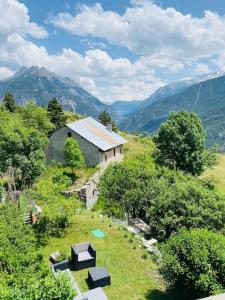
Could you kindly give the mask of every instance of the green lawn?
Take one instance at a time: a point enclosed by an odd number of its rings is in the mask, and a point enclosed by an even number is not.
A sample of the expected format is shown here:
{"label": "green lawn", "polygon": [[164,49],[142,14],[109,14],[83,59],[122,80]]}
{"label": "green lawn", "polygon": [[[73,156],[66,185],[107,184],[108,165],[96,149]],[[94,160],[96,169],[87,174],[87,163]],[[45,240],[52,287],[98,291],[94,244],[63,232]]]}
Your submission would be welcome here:
{"label": "green lawn", "polygon": [[[172,299],[164,293],[164,286],[157,272],[157,265],[154,263],[149,255],[145,259],[141,256],[147,252],[141,246],[138,240],[133,237],[132,235],[116,224],[110,224],[110,220],[105,217],[101,217],[97,213],[82,211],[80,215],[74,216],[73,222],[70,228],[68,228],[64,238],[50,238],[48,245],[41,249],[47,262],[50,254],[57,250],[66,253],[69,257],[70,253],[70,246],[73,244],[88,241],[92,241],[97,251],[97,265],[106,267],[110,273],[112,283],[110,287],[105,287],[104,289],[110,300],[137,300],[144,299],[157,300]],[[72,273],[82,291],[89,290],[85,280],[87,277],[87,269]],[[105,232],[106,237],[102,238],[96,238],[91,233],[91,229],[99,228]]]}

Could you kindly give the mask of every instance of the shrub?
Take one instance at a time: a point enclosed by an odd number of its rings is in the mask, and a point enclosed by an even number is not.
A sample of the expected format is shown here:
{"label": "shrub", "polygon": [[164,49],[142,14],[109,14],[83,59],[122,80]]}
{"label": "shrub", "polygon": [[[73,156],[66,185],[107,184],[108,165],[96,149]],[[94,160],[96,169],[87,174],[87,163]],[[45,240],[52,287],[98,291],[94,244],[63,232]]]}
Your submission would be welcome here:
{"label": "shrub", "polygon": [[210,230],[215,230],[220,231],[224,230],[225,218],[225,204],[224,197],[218,195],[212,190],[204,186],[200,180],[192,177],[183,175],[176,172],[168,171],[170,172],[165,171],[149,183],[148,195],[147,193],[146,196],[149,200],[148,216],[147,219],[151,227],[152,233],[155,236],[160,240],[166,239],[172,234],[178,231],[182,228],[190,229],[193,228],[206,228]]}
{"label": "shrub", "polygon": [[82,153],[77,142],[77,141],[72,138],[67,138],[65,142],[64,150],[64,154],[67,165],[73,168],[81,168],[85,166],[84,158]]}
{"label": "shrub", "polygon": [[21,213],[17,206],[11,203],[6,203],[5,205],[0,207],[0,259],[1,263],[0,280],[0,299],[8,300],[33,299],[41,300],[44,299],[48,300],[53,299],[57,300],[62,299],[68,300],[72,298],[73,291],[72,291],[69,280],[62,275],[61,275],[55,279],[52,274],[48,266],[44,263],[42,255],[38,251],[37,241],[31,226],[25,225],[22,219],[18,217]]}
{"label": "shrub", "polygon": [[225,291],[225,237],[221,234],[211,232],[205,229],[194,229],[190,231],[183,231],[169,239],[162,247],[162,262],[160,270],[162,275],[171,287],[185,289],[187,290],[187,294],[194,299],[207,296]]}

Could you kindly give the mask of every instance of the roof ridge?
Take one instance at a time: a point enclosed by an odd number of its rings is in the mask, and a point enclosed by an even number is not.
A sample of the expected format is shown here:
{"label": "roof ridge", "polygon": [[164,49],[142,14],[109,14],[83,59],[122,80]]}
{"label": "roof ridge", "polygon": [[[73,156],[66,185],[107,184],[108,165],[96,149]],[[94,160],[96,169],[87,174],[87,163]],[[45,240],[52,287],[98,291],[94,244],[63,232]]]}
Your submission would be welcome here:
{"label": "roof ridge", "polygon": [[78,120],[68,124],[66,124],[66,126],[81,136],[96,146],[103,151],[108,151],[106,150],[112,149],[127,142],[125,139],[118,134],[114,132],[109,131],[105,126],[93,118],[91,117],[86,117],[86,118]]}

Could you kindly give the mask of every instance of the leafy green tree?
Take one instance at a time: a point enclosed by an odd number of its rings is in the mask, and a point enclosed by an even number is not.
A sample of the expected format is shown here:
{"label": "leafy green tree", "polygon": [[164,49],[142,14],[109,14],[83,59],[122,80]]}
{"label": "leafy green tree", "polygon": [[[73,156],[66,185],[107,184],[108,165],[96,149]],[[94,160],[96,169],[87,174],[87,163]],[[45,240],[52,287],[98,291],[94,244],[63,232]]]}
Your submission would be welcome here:
{"label": "leafy green tree", "polygon": [[36,105],[31,101],[28,101],[22,108],[21,106],[20,112],[24,126],[31,127],[32,127],[43,133],[47,135],[55,128],[54,124],[50,122],[46,108],[41,107]]}
{"label": "leafy green tree", "polygon": [[53,98],[49,101],[47,109],[48,113],[48,116],[50,120],[55,126],[56,129],[60,128],[64,126],[66,122],[66,117],[64,114],[62,105],[58,102],[56,98]]}
{"label": "leafy green tree", "polygon": [[81,168],[85,166],[85,163],[83,155],[80,149],[77,141],[72,138],[67,138],[65,142],[64,149],[64,154],[67,166],[74,168]]}
{"label": "leafy green tree", "polygon": [[148,170],[144,160],[138,164],[133,160],[132,162],[124,163],[119,163],[111,165],[108,167],[101,178],[99,185],[100,191],[100,195],[101,199],[105,201],[105,210],[111,214],[117,217],[124,217],[125,214],[135,217],[136,216],[145,216],[146,206],[146,198],[140,195],[145,192],[145,187],[149,181],[152,175],[152,170],[151,166]]}
{"label": "leafy green tree", "polygon": [[32,128],[27,128],[23,125],[18,117],[8,118],[5,116],[0,121],[0,167],[0,171],[4,173],[10,168],[14,168],[15,170],[16,180],[18,187],[30,186],[34,181],[36,177],[40,175],[44,167],[45,159],[45,150],[47,143],[47,139],[45,135]]}
{"label": "leafy green tree", "polygon": [[224,230],[225,214],[225,206],[224,197],[217,195],[215,191],[208,187],[198,179],[178,173],[174,171],[163,170],[151,178],[148,189],[146,186],[146,192],[145,196],[149,201],[147,212],[148,217],[147,220],[151,227],[153,235],[162,240],[167,238],[171,235],[183,228],[189,229],[199,227],[220,231]]}
{"label": "leafy green tree", "polygon": [[15,112],[16,108],[16,102],[14,96],[9,92],[7,92],[4,97],[3,100],[3,104],[5,108],[6,109],[11,112]]}
{"label": "leafy green tree", "polygon": [[206,164],[205,155],[205,134],[200,118],[194,113],[190,113],[183,111],[175,112],[170,114],[168,120],[160,126],[158,135],[155,139],[156,144],[159,150],[158,161],[169,167],[174,169],[178,169],[193,175],[200,175],[204,170]]}
{"label": "leafy green tree", "polygon": [[224,197],[217,195],[210,185],[208,186],[198,178],[175,171],[164,168],[160,168],[156,170],[153,168],[149,170],[140,162],[138,166],[134,163],[128,165],[125,163],[110,165],[103,175],[100,181],[100,198],[106,212],[117,217],[124,217],[125,214],[132,217],[139,217],[149,224],[153,235],[160,240],[164,240],[182,228],[189,228],[203,227],[212,230],[223,231],[225,222],[225,202]]}
{"label": "leafy green tree", "polygon": [[107,124],[112,124],[112,130],[116,132],[118,131],[118,129],[115,123],[112,119],[109,113],[105,111],[104,111],[100,112],[100,113],[98,117],[99,122],[101,123],[105,126],[109,125]]}
{"label": "leafy green tree", "polygon": [[183,231],[169,239],[162,247],[162,262],[160,270],[163,276],[171,287],[184,289],[189,299],[193,299],[200,298],[219,293],[225,292],[225,257],[224,253],[225,245],[225,238],[222,234],[210,232],[205,229],[195,229],[190,231]]}

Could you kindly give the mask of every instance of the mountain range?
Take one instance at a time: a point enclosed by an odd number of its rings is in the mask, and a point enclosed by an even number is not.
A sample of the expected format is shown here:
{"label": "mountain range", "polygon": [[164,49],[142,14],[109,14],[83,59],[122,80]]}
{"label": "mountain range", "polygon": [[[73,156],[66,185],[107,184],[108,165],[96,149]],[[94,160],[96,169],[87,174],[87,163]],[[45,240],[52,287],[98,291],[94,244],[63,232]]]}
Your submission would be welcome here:
{"label": "mountain range", "polygon": [[65,110],[73,111],[80,114],[97,118],[99,112],[105,110],[114,115],[116,115],[111,106],[105,104],[89,93],[75,82],[69,78],[61,77],[43,67],[41,68],[34,66],[29,68],[23,67],[16,73],[10,77],[0,81],[0,99],[3,98],[5,93],[9,91],[13,94],[18,104],[23,104],[28,100],[34,100],[37,105],[42,105],[46,106],[52,97],[56,97],[62,104]]}
{"label": "mountain range", "polygon": [[116,101],[114,101],[111,105],[112,108],[115,113],[114,116],[116,122],[120,123],[124,121],[133,113],[139,108],[143,101],[139,100],[128,101],[118,100]]}
{"label": "mountain range", "polygon": [[121,125],[121,129],[130,131],[131,132],[147,132],[153,134],[156,132],[162,122],[166,120],[170,112],[183,109],[190,112],[196,112],[202,120],[206,132],[207,142],[207,146],[211,146],[216,143],[220,145],[222,150],[225,151],[225,73],[221,72],[216,72],[203,77],[201,77],[191,81],[184,81],[174,84],[166,86],[160,89],[154,94],[143,102],[138,109],[125,120]]}
{"label": "mountain range", "polygon": [[119,125],[122,130],[126,130],[130,132],[146,132],[151,134],[155,134],[161,123],[166,120],[170,112],[183,109],[192,112],[196,112],[201,118],[207,134],[207,147],[216,143],[220,145],[222,150],[225,151],[225,73],[220,71],[202,76],[195,79],[189,79],[167,85],[158,89],[155,93],[143,101],[134,100],[129,102],[125,101],[116,101],[110,105],[102,102],[97,98],[88,92],[78,84],[69,78],[61,77],[43,67],[33,66],[29,68],[23,67],[16,73],[10,77],[0,81],[0,99],[3,99],[5,93],[9,91],[15,96],[18,104],[23,104],[27,101],[32,99],[39,105],[47,106],[48,102],[52,97],[56,97],[62,104],[65,110],[73,111],[86,116],[91,116],[97,119],[100,112],[104,110],[110,113],[113,118]]}

